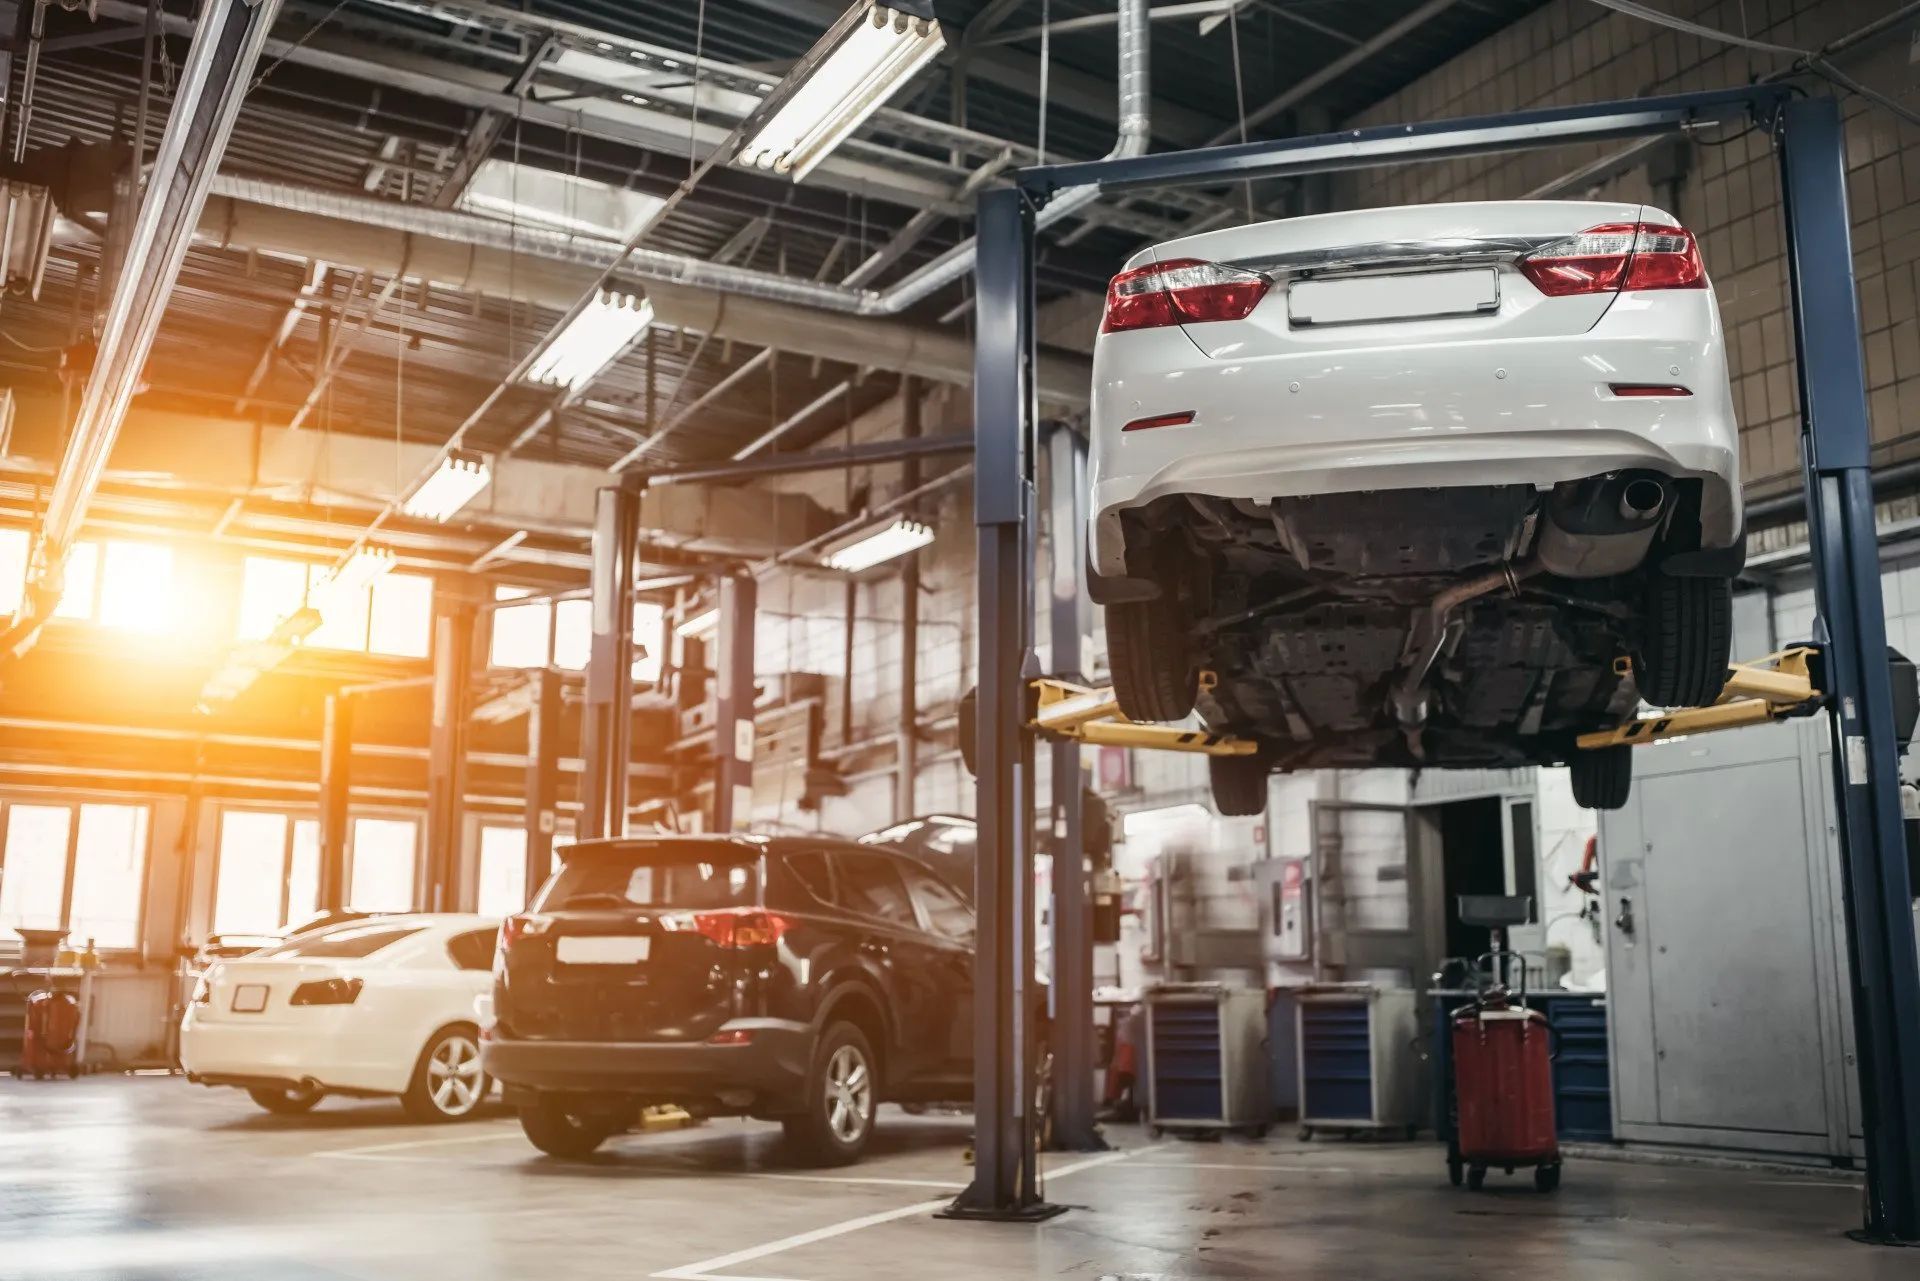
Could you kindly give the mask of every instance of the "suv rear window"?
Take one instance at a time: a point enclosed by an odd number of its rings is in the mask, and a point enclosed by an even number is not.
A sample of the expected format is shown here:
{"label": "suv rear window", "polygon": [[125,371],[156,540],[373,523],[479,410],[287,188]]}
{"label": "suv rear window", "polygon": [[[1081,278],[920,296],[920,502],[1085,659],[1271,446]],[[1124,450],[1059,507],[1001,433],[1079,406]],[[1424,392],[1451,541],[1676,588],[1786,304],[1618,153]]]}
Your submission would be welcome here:
{"label": "suv rear window", "polygon": [[578,845],[567,851],[566,861],[542,889],[531,910],[549,911],[603,907],[666,907],[680,909],[709,909],[758,905],[760,889],[760,853],[756,849],[693,842],[602,847]]}
{"label": "suv rear window", "polygon": [[422,926],[399,926],[382,922],[344,925],[294,939],[258,954],[268,956],[356,959],[368,957],[379,951],[421,931]]}

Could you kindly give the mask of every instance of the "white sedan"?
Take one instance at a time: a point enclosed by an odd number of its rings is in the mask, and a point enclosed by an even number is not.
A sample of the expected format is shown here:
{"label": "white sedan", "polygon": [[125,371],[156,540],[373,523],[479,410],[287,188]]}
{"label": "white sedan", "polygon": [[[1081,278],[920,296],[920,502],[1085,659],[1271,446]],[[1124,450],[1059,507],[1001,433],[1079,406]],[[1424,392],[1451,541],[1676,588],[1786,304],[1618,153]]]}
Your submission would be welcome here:
{"label": "white sedan", "polygon": [[1582,802],[1612,808],[1626,800],[1626,752],[1575,752],[1574,735],[1620,722],[1644,699],[1660,707],[1711,704],[1726,679],[1731,580],[1745,562],[1737,432],[1717,305],[1694,237],[1663,210],[1628,202],[1508,201],[1378,209],[1298,218],[1206,233],[1140,251],[1112,281],[1096,350],[1092,411],[1091,592],[1105,607],[1112,677],[1122,709],[1136,720],[1179,720],[1198,707],[1210,728],[1261,740],[1258,756],[1213,758],[1215,799],[1227,813],[1258,812],[1271,768],[1358,765],[1495,767],[1568,761]]}
{"label": "white sedan", "polygon": [[398,1096],[410,1116],[423,1121],[456,1120],[474,1114],[491,1086],[480,1065],[475,999],[488,993],[499,918],[457,913],[376,916],[304,934],[257,953],[215,964],[200,980],[182,1024],[179,1058],[190,1079],[203,1085],[243,1087],[260,1106],[282,1115],[305,1112],[330,1093],[360,1097]]}

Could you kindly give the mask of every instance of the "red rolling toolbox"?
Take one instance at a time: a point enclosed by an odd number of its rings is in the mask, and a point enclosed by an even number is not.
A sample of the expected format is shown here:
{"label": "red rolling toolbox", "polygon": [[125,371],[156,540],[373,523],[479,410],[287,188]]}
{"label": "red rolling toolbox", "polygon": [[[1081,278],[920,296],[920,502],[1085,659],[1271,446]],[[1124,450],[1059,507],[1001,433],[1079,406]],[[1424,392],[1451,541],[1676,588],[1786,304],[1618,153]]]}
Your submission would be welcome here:
{"label": "red rolling toolbox", "polygon": [[1533,1167],[1535,1188],[1549,1193],[1560,1185],[1561,1160],[1556,1135],[1549,1027],[1543,1013],[1512,1003],[1498,989],[1475,1004],[1454,1011],[1451,1026],[1458,1119],[1456,1150],[1449,1154],[1449,1174],[1457,1185],[1463,1176],[1471,1189],[1481,1188],[1488,1168],[1498,1167],[1511,1174],[1516,1168]]}
{"label": "red rolling toolbox", "polygon": [[62,1075],[77,1077],[79,1070],[76,1051],[80,1019],[80,1006],[75,994],[42,989],[29,994],[26,1003],[25,1029],[17,1076],[38,1078]]}

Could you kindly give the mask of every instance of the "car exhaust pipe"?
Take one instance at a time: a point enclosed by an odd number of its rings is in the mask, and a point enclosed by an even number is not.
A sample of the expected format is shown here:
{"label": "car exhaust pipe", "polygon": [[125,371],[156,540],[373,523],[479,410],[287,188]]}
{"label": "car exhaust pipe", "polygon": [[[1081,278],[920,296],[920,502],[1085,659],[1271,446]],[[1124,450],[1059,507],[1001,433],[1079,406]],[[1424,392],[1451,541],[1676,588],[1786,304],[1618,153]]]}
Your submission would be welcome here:
{"label": "car exhaust pipe", "polygon": [[1638,471],[1606,474],[1556,486],[1543,504],[1533,555],[1546,572],[1568,579],[1589,579],[1615,576],[1633,571],[1644,561],[1670,505],[1671,481],[1657,473]]}
{"label": "car exhaust pipe", "polygon": [[1414,620],[1402,658],[1404,670],[1392,690],[1393,709],[1414,758],[1425,759],[1421,738],[1428,715],[1428,680],[1439,659],[1456,647],[1466,622],[1458,613],[1461,605],[1504,588],[1517,595],[1522,581],[1544,570],[1535,559],[1517,563],[1507,561],[1497,568],[1443,589]]}

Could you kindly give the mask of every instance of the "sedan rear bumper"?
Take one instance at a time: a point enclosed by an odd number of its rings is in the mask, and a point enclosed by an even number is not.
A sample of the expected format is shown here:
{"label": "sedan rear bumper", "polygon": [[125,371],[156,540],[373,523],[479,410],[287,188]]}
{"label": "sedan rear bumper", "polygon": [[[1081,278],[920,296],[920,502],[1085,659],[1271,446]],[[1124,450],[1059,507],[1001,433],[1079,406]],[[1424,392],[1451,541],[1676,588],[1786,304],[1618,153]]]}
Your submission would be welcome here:
{"label": "sedan rear bumper", "polygon": [[[1737,430],[1722,345],[1709,291],[1672,291],[1662,296],[1624,295],[1590,331],[1574,336],[1415,344],[1253,355],[1207,354],[1178,328],[1104,335],[1096,352],[1092,415],[1092,569],[1105,577],[1127,574],[1122,512],[1170,495],[1191,494],[1264,502],[1280,497],[1413,488],[1529,484],[1542,488],[1618,469],[1645,468],[1702,481],[1702,544],[1729,547],[1742,533]],[[1615,395],[1612,384],[1684,385],[1691,395],[1653,398]],[[1129,421],[1191,410],[1191,424],[1125,431]]]}
{"label": "sedan rear bumper", "polygon": [[648,1103],[675,1103],[725,1111],[778,1111],[798,1105],[811,1061],[815,1032],[807,1024],[765,1019],[751,1019],[728,1022],[724,1032],[751,1032],[751,1040],[741,1044],[524,1040],[494,1036],[482,1042],[484,1070],[501,1083],[509,1100],[547,1092],[617,1094]]}

